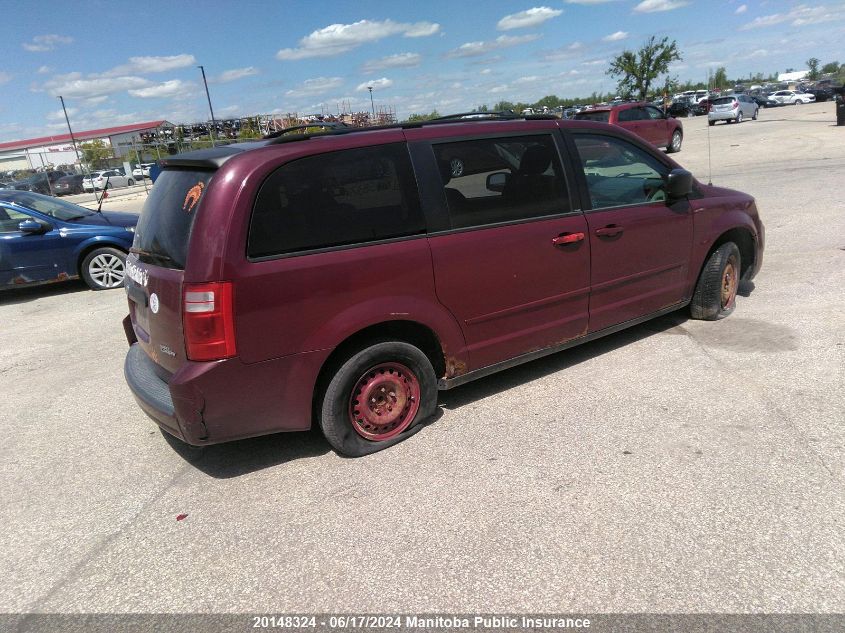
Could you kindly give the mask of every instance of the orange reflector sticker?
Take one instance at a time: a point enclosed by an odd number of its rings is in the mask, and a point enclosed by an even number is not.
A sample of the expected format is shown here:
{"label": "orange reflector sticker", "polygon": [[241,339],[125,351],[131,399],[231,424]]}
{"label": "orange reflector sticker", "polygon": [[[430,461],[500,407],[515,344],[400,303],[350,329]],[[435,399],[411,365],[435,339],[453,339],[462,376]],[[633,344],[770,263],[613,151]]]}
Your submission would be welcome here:
{"label": "orange reflector sticker", "polygon": [[196,205],[202,195],[204,188],[204,182],[199,182],[187,192],[183,205],[183,211],[190,213]]}

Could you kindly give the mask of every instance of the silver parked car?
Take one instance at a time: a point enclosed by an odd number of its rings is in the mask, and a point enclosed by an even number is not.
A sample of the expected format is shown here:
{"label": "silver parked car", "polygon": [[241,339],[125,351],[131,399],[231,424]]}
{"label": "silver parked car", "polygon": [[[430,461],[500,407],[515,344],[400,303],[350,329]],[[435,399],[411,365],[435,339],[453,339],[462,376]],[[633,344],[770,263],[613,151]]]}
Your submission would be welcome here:
{"label": "silver parked car", "polygon": [[728,123],[736,122],[740,123],[746,118],[757,119],[759,106],[752,98],[744,94],[738,94],[714,99],[711,104],[708,114],[708,121],[711,126],[715,125],[716,121],[722,120]]}

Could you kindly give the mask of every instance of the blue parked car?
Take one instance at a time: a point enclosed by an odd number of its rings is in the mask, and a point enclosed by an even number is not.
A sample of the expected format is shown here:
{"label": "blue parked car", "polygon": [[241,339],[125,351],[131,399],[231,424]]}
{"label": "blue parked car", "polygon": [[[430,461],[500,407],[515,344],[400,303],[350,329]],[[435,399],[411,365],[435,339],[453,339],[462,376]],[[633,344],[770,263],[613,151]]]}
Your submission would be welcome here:
{"label": "blue parked car", "polygon": [[126,255],[131,246],[139,215],[130,213],[96,212],[68,202],[29,191],[0,190],[0,291],[26,284],[36,284],[82,277],[93,290],[123,287]]}

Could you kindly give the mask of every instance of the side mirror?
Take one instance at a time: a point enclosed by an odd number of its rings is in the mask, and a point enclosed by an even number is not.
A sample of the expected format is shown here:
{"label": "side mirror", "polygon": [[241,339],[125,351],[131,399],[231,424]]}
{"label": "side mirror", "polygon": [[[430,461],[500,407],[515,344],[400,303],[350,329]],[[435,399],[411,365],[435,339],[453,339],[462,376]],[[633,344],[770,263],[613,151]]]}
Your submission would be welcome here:
{"label": "side mirror", "polygon": [[495,172],[487,176],[486,183],[486,188],[490,191],[499,192],[499,193],[503,192],[509,179],[509,174],[506,172]]}
{"label": "side mirror", "polygon": [[49,229],[49,227],[34,220],[26,220],[19,223],[18,228],[21,232],[29,234],[41,234],[47,232]]}
{"label": "side mirror", "polygon": [[691,172],[680,168],[676,168],[669,173],[667,178],[666,189],[667,196],[671,199],[679,199],[688,196],[692,191],[693,177]]}

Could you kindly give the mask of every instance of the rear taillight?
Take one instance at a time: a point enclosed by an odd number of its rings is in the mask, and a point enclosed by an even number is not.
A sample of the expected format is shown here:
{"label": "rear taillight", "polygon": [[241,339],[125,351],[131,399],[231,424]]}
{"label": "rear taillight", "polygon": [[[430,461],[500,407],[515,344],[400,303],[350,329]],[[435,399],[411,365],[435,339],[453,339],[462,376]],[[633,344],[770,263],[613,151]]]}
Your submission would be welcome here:
{"label": "rear taillight", "polygon": [[187,356],[191,361],[206,361],[217,360],[234,356],[236,352],[234,329],[233,290],[231,282],[216,282],[200,284],[185,284],[183,299],[183,323]]}
{"label": "rear taillight", "polygon": [[732,103],[732,109],[736,109],[740,106],[739,105],[738,101],[734,100]]}

